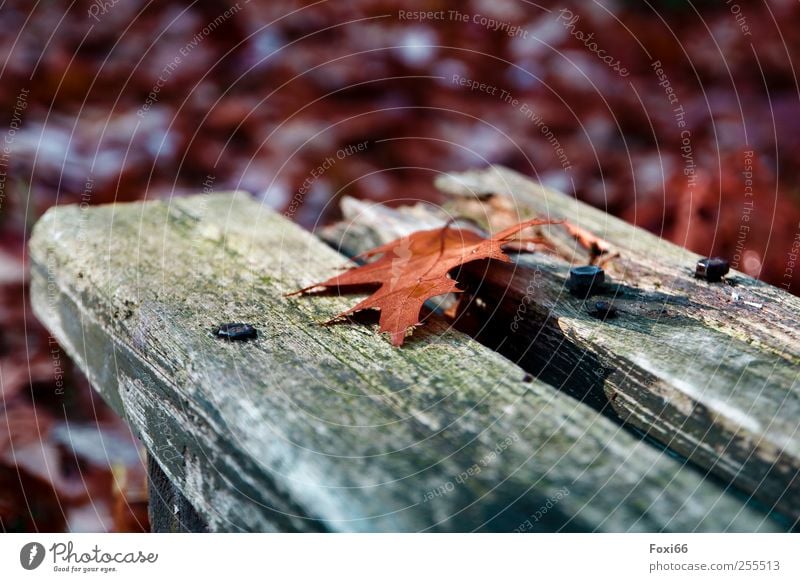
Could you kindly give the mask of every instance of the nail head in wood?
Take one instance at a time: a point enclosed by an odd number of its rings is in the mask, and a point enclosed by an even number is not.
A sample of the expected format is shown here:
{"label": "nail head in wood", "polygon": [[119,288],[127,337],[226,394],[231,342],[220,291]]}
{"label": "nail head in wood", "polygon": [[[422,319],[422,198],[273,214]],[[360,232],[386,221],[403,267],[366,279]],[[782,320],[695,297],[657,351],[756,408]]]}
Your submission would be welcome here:
{"label": "nail head in wood", "polygon": [[614,304],[610,302],[606,301],[598,301],[594,304],[594,308],[591,314],[597,317],[603,319],[612,319],[616,317],[618,313],[618,310]]}
{"label": "nail head in wood", "polygon": [[586,297],[599,289],[603,284],[605,280],[605,275],[603,269],[593,265],[584,265],[586,266],[573,267],[570,271],[570,275],[568,287],[573,294]]}
{"label": "nail head in wood", "polygon": [[704,279],[710,282],[719,282],[728,273],[730,269],[728,260],[719,257],[703,258],[696,263],[695,278]]}
{"label": "nail head in wood", "polygon": [[252,339],[256,339],[258,334],[256,329],[251,325],[243,323],[227,323],[219,326],[213,332],[217,338],[229,341],[247,341]]}

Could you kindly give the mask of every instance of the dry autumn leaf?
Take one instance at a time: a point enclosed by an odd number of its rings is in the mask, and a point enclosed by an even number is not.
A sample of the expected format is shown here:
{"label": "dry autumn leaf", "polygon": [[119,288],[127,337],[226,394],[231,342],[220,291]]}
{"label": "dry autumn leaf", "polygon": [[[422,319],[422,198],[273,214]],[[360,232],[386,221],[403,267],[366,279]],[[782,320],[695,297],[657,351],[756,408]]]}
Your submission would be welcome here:
{"label": "dry autumn leaf", "polygon": [[[299,295],[318,288],[331,288],[379,286],[371,295],[350,309],[338,315],[333,320],[368,308],[380,310],[380,331],[389,333],[393,345],[401,346],[408,331],[419,323],[420,312],[425,301],[436,296],[452,292],[460,292],[456,281],[447,274],[452,270],[466,263],[482,259],[494,259],[505,262],[511,262],[501,247],[517,240],[514,236],[527,227],[553,223],[549,220],[531,219],[508,228],[487,239],[471,230],[447,226],[437,229],[416,232],[361,254],[358,258],[368,259],[380,255],[378,259],[293,293]],[[537,238],[527,240],[534,242],[544,242]]]}
{"label": "dry autumn leaf", "polygon": [[584,228],[578,226],[573,224],[568,221],[563,221],[563,226],[573,238],[575,238],[581,246],[589,251],[592,259],[593,260],[602,255],[610,252],[611,248],[610,243]]}

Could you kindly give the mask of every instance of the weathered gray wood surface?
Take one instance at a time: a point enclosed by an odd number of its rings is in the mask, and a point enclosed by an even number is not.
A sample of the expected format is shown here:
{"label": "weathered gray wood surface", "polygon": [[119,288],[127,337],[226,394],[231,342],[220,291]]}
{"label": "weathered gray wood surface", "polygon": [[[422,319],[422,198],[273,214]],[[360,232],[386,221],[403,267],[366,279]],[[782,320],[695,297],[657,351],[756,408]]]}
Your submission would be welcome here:
{"label": "weathered gray wood surface", "polygon": [[[490,230],[487,220],[498,207],[510,208],[523,219],[535,216],[566,219],[607,240],[622,256],[603,265],[612,281],[605,292],[586,301],[571,295],[565,286],[570,264],[586,264],[588,255],[560,226],[547,230],[561,253],[557,255],[540,253],[519,255],[512,267],[494,266],[492,277],[486,279],[485,265],[477,264],[459,276],[481,295],[485,308],[479,319],[495,318],[494,328],[503,327],[502,353],[560,389],[591,401],[611,404],[621,418],[657,440],[796,521],[800,516],[800,318],[800,299],[735,271],[725,283],[711,284],[692,278],[698,256],[553,190],[547,189],[503,167],[488,170],[440,177],[438,186],[455,196],[446,214],[425,206],[392,211],[348,199],[344,200],[345,221],[324,234],[328,240],[353,254],[419,229],[441,226],[448,217],[467,216]],[[611,300],[619,309],[619,317],[603,321],[590,314],[594,301]],[[490,196],[508,197],[511,204],[493,204]],[[508,328],[516,321],[517,334]]]}
{"label": "weathered gray wood surface", "polygon": [[163,471],[154,458],[148,454],[148,514],[151,531],[155,533],[203,533],[208,531],[208,525],[178,488]]}
{"label": "weathered gray wood surface", "polygon": [[[298,227],[241,194],[98,207],[83,211],[74,206],[51,209],[36,226],[30,245],[33,306],[38,315],[110,403],[128,419],[162,469],[214,530],[306,531],[327,530],[512,530],[530,522],[532,530],[651,531],[655,530],[748,531],[781,529],[785,527],[623,430],[588,407],[527,375],[510,361],[434,320],[398,350],[369,325],[318,325],[354,302],[352,297],[285,297],[285,293],[331,276],[347,260]],[[216,324],[242,320],[258,327],[260,339],[246,343],[223,343],[208,333]],[[549,502],[553,506],[539,522],[531,517]]]}

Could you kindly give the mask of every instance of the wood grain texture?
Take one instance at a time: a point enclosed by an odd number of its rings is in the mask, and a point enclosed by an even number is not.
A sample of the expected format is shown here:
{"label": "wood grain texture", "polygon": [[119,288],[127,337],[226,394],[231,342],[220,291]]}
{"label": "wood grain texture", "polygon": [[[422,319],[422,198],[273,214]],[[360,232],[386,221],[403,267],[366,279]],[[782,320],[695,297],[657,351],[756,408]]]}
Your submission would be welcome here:
{"label": "wood grain texture", "polygon": [[[436,320],[417,332],[403,349],[395,349],[368,324],[319,325],[354,302],[354,297],[286,297],[286,293],[328,277],[347,260],[306,232],[239,193],[100,207],[82,211],[75,207],[52,208],[37,224],[30,244],[32,298],[35,311],[103,395],[132,424],[163,471],[214,530],[319,531],[513,530],[528,522],[534,531],[739,531],[778,530],[784,527],[719,487],[682,468],[681,463],[634,438],[590,408],[527,376],[518,366]],[[209,332],[216,324],[242,320],[258,327],[259,339],[245,343],[223,343]],[[552,508],[538,521],[530,522],[549,501]]]}
{"label": "wood grain texture", "polygon": [[[571,265],[586,264],[588,254],[560,226],[548,229],[560,255],[539,253],[519,255],[513,267],[495,265],[489,278],[484,264],[476,264],[459,275],[483,300],[483,319],[493,316],[496,327],[505,325],[504,353],[551,384],[575,396],[592,400],[596,407],[609,402],[620,417],[672,449],[787,516],[789,523],[800,519],[800,320],[800,299],[735,271],[723,283],[711,284],[693,278],[694,266],[699,256],[506,169],[496,168],[441,177],[436,184],[454,197],[446,217],[465,216],[490,229],[491,196],[505,197],[518,218],[543,217],[566,219],[607,240],[621,256],[604,265],[610,281],[603,293],[586,300],[570,295],[565,285]],[[345,211],[349,232],[333,229],[326,234],[356,252],[364,235],[376,244],[414,230],[441,225],[444,218],[425,206],[388,215],[378,208],[349,201]],[[604,320],[591,314],[596,300],[612,301],[619,310],[617,318]]]}
{"label": "wood grain texture", "polygon": [[203,533],[208,531],[208,526],[178,488],[161,469],[156,461],[148,454],[148,513],[151,532],[156,533]]}

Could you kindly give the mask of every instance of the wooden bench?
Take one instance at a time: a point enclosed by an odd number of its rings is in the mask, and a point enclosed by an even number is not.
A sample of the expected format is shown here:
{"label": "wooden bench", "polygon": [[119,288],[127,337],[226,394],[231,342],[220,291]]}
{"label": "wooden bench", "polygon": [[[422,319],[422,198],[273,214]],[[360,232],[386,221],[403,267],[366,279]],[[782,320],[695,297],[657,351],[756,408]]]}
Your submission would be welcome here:
{"label": "wooden bench", "polygon": [[[438,183],[467,214],[489,196],[510,196],[522,215],[534,213],[567,218],[612,242],[622,255],[608,267],[619,318],[603,321],[588,314],[584,302],[563,292],[569,261],[542,253],[520,255],[499,284],[476,287],[477,305],[501,307],[490,325],[504,326],[529,292],[533,273],[539,281],[514,340],[491,349],[434,316],[399,350],[367,324],[318,325],[354,303],[355,297],[286,297],[287,293],[328,277],[349,260],[314,236],[240,192],[80,209],[72,205],[49,210],[37,224],[30,243],[32,301],[36,313],[107,401],[130,422],[152,458],[151,520],[156,531],[781,531],[795,528],[799,514],[797,482],[799,443],[797,298],[734,272],[735,287],[697,282],[691,277],[696,256],[509,171],[493,169],[441,178]],[[323,234],[348,253],[442,219],[437,213],[411,209],[371,213],[351,202],[358,210],[349,229],[329,229]],[[216,325],[234,321],[250,322],[260,333],[254,342],[224,342],[210,332]],[[729,301],[733,289],[744,299]]]}

